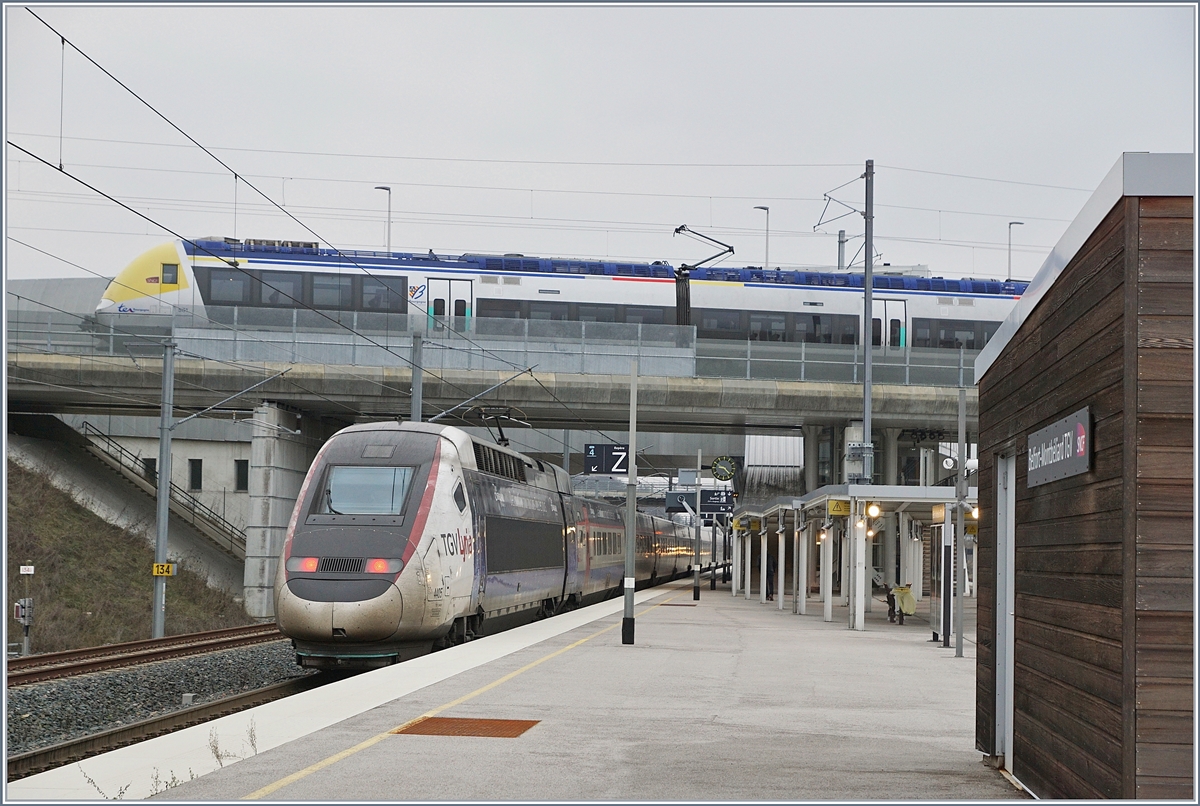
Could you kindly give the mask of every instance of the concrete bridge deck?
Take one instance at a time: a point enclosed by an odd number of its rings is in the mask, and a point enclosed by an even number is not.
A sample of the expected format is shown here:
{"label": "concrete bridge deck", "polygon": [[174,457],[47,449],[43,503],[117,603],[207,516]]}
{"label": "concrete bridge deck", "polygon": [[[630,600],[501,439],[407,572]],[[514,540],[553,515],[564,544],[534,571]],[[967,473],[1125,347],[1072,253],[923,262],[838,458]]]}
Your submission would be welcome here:
{"label": "concrete bridge deck", "polygon": [[[176,356],[175,404],[179,409],[197,410],[214,405],[277,373],[286,373],[223,407],[224,412],[245,411],[266,400],[314,415],[349,422],[409,415],[412,373],[408,367],[342,366],[275,362],[229,363]],[[638,427],[648,431],[737,433],[750,429],[790,429],[802,425],[834,425],[862,417],[862,385],[851,383],[688,377],[639,377],[638,382]],[[8,403],[10,411],[38,413],[95,413],[154,415],[160,410],[161,358],[23,353],[8,353]],[[629,376],[535,372],[527,372],[479,398],[478,404],[513,407],[524,421],[538,428],[573,428],[585,420],[593,427],[620,429],[628,424]],[[957,388],[947,387],[877,384],[873,384],[873,421],[877,428],[955,429],[957,422]],[[512,377],[511,371],[445,369],[426,373],[423,386],[425,418],[452,407]],[[972,428],[977,418],[976,390],[967,389],[967,417]]]}

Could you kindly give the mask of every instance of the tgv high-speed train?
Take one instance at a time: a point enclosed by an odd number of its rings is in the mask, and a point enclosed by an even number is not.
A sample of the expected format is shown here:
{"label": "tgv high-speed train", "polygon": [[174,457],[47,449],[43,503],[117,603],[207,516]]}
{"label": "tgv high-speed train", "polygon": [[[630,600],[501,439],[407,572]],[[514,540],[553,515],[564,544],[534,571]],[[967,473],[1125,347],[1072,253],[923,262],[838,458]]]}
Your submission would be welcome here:
{"label": "tgv high-speed train", "polygon": [[[357,311],[454,317],[467,327],[473,316],[657,324],[675,324],[675,269],[665,262],[631,263],[478,255],[445,256],[322,249],[315,243],[207,238],[194,241],[179,240],[151,248],[123,269],[107,288],[95,312],[101,322],[170,311],[171,305],[202,311],[215,305],[266,308],[309,307],[326,311]],[[698,268],[691,272],[692,319],[700,339],[859,344],[863,280],[862,273],[770,270],[751,268]],[[874,316],[872,343],[881,348],[982,348],[1028,286],[1023,282],[929,277],[882,266],[873,277]]]}
{"label": "tgv high-speed train", "polygon": [[[564,470],[478,439],[455,427],[408,422],[354,425],[338,432],[322,447],[306,476],[289,524],[275,582],[275,612],[280,631],[293,639],[299,664],[306,667],[368,668],[393,663],[447,645],[497,631],[620,593],[624,578],[624,507],[575,497]],[[638,512],[635,547],[637,588],[660,583],[692,571],[695,547],[692,528]],[[712,541],[701,544],[701,568],[713,566]]]}

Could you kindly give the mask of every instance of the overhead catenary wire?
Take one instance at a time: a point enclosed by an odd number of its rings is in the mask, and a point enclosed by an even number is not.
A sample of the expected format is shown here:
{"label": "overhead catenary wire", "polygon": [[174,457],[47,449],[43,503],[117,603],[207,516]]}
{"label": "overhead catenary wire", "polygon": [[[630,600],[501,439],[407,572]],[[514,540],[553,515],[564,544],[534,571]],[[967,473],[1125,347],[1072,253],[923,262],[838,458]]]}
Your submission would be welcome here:
{"label": "overhead catenary wire", "polygon": [[[536,188],[496,185],[459,184],[389,180],[392,186],[515,193],[533,192],[547,194],[702,200],[742,201],[755,200],[778,202],[818,203],[825,198],[762,194],[748,195],[697,193],[668,193],[622,190],[617,191],[543,187]],[[881,208],[999,218],[1023,217],[1035,220],[1069,223],[1070,219],[1030,215],[1025,213],[997,213],[894,204],[876,203],[874,207]],[[129,165],[108,165],[92,163],[74,162],[75,166],[113,170],[184,174],[202,176],[222,176],[222,172]],[[361,185],[365,180],[330,177],[243,173],[239,177],[269,180]],[[647,221],[646,226],[659,227],[664,225]],[[318,207],[313,209],[339,210],[344,208]],[[625,223],[594,220],[594,223]],[[23,134],[32,138],[45,135]],[[834,193],[839,187],[828,192]]]}
{"label": "overhead catenary wire", "polygon": [[[237,152],[385,160],[531,165],[547,165],[597,167],[704,167],[727,168],[800,168],[810,169],[856,168],[862,163],[699,163],[574,161],[526,160],[486,158],[440,157],[295,150],[216,146],[215,150]],[[1095,189],[961,174],[900,166],[877,164],[876,168],[941,176],[977,181],[993,182],[1089,193]],[[181,144],[162,143],[104,138],[72,137],[82,141],[100,142],[172,148],[186,148]]]}

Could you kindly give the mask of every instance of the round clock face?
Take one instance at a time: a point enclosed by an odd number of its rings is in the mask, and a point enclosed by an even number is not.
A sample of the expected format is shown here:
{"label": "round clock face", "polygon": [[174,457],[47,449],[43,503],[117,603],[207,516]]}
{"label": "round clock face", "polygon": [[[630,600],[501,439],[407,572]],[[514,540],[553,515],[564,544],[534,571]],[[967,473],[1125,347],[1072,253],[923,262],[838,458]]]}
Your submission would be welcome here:
{"label": "round clock face", "polygon": [[733,459],[729,457],[719,457],[712,462],[711,471],[714,478],[721,481],[728,481],[734,477],[736,470],[736,465]]}

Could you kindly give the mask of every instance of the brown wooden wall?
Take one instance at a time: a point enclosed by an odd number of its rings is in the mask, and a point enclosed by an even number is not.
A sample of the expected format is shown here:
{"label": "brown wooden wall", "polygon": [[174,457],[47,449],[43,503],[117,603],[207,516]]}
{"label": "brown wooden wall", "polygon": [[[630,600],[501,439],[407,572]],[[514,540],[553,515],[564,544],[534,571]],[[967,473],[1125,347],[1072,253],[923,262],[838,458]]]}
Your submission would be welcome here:
{"label": "brown wooden wall", "polygon": [[1127,418],[1126,474],[1137,482],[1127,485],[1126,603],[1133,611],[1125,623],[1126,669],[1126,755],[1134,770],[1133,791],[1126,794],[1142,798],[1193,798],[1193,588],[1194,584],[1193,511],[1193,207],[1191,198],[1140,198],[1136,221],[1131,218],[1129,240],[1137,244],[1137,260],[1127,267],[1127,277],[1136,291],[1127,298],[1127,360],[1136,364],[1136,380],[1125,391],[1134,416]]}
{"label": "brown wooden wall", "polygon": [[[1078,798],[1191,797],[1192,599],[1191,327],[1192,239],[1191,200],[1123,198],[1097,227],[980,382],[980,504],[977,693],[977,748],[990,755],[995,749],[996,455],[1016,454],[1016,606],[1014,774],[1040,796]],[[1026,481],[1027,435],[1087,405],[1092,409],[1092,471],[1029,489]]]}

